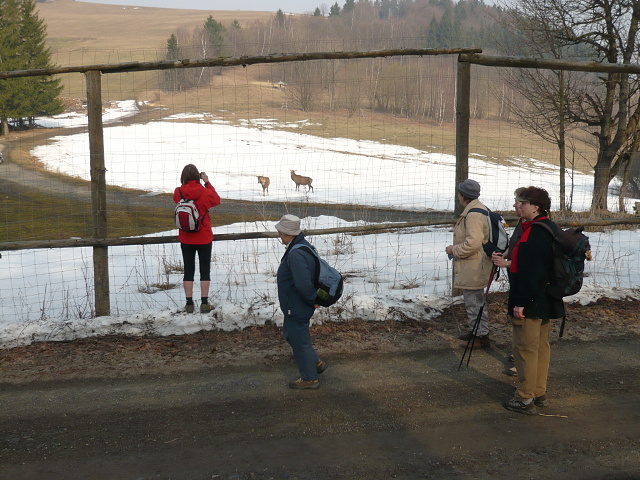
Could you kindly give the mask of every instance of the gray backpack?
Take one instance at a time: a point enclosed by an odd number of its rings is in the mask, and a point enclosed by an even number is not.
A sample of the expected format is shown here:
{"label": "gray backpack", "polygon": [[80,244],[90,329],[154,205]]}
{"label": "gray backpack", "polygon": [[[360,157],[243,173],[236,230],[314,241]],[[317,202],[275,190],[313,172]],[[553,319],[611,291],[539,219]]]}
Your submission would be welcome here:
{"label": "gray backpack", "polygon": [[292,249],[300,248],[309,253],[315,258],[316,262],[314,285],[317,289],[317,297],[315,301],[316,304],[325,307],[330,306],[337,302],[342,295],[343,291],[343,277],[336,269],[332,267],[323,259],[319,255],[314,247],[310,247],[302,244],[295,244]]}

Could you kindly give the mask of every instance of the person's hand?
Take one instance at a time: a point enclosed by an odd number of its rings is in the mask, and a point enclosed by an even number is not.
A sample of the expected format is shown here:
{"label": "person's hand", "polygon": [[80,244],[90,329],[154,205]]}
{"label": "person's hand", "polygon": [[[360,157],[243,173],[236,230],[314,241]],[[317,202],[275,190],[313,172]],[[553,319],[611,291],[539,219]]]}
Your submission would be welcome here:
{"label": "person's hand", "polygon": [[507,261],[504,257],[502,253],[497,252],[493,252],[491,258],[494,265],[502,268],[507,267]]}
{"label": "person's hand", "polygon": [[524,319],[525,318],[524,313],[524,307],[520,307],[516,306],[513,310],[513,316],[516,318],[520,319]]}
{"label": "person's hand", "polygon": [[209,180],[208,176],[205,172],[201,172],[200,174],[200,178],[204,181],[205,184],[209,182]]}

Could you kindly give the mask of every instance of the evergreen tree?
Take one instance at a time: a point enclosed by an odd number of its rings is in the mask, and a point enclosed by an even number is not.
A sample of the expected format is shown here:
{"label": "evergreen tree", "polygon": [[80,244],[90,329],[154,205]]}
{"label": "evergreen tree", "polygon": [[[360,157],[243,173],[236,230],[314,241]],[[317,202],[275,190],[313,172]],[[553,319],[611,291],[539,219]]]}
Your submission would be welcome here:
{"label": "evergreen tree", "polygon": [[167,41],[167,60],[179,60],[179,47],[177,37],[173,33]]}
{"label": "evergreen tree", "polygon": [[[40,69],[51,68],[51,50],[45,46],[46,32],[44,20],[40,19],[35,11],[35,1],[22,1],[22,12],[21,37],[24,42],[21,47],[23,53],[22,57],[25,62],[25,69]],[[32,126],[35,116],[48,115],[54,115],[62,112],[64,108],[58,97],[63,88],[60,79],[54,79],[50,76],[44,77],[25,77],[24,91],[28,93],[23,100],[23,117],[28,117]]]}
{"label": "evergreen tree", "polygon": [[[20,15],[20,11],[17,0],[0,0],[0,33],[0,71],[8,71],[19,70],[21,66],[19,61]],[[0,80],[0,117],[3,134],[8,134],[8,118],[17,116],[17,112],[15,100],[20,89],[20,81],[23,79],[8,79],[4,80]]]}
{"label": "evergreen tree", "polygon": [[354,10],[355,6],[355,0],[345,0],[345,2],[342,9],[342,14],[346,15],[350,13]]}
{"label": "evergreen tree", "polygon": [[[0,0],[0,67],[0,71],[8,71],[52,68],[50,51],[45,47],[46,29],[43,22],[35,13],[35,0]],[[29,118],[32,123],[34,115],[55,114],[62,111],[62,105],[57,98],[62,88],[58,79],[53,79],[49,76],[42,77],[28,77],[4,80],[0,81],[0,117],[3,135],[8,133],[8,119],[13,118],[20,122],[25,118]]]}
{"label": "evergreen tree", "polygon": [[315,12],[314,10],[313,16],[322,16],[322,13],[319,7],[316,7]]}
{"label": "evergreen tree", "polygon": [[[164,73],[163,89],[169,91],[178,91],[180,87],[178,84],[179,71],[176,69],[167,69]],[[173,61],[179,60],[180,56],[180,51],[178,41],[176,35],[172,34],[167,42],[167,49],[166,60]]]}
{"label": "evergreen tree", "polygon": [[285,21],[286,19],[284,14],[282,10],[280,8],[276,13],[275,18],[278,28],[283,29],[285,26]]}
{"label": "evergreen tree", "polygon": [[427,48],[436,48],[440,47],[438,38],[439,34],[439,26],[438,22],[434,16],[429,23],[426,39],[427,39],[426,44]]}
{"label": "evergreen tree", "polygon": [[224,45],[224,34],[226,30],[222,23],[215,21],[211,15],[207,19],[204,25],[204,28],[208,36],[209,41],[212,48],[212,57],[217,57],[221,56]]}
{"label": "evergreen tree", "polygon": [[438,47],[443,48],[450,48],[455,47],[460,37],[461,27],[460,19],[455,17],[453,7],[447,6],[439,23],[438,32]]}
{"label": "evergreen tree", "polygon": [[330,7],[329,17],[339,17],[341,13],[341,9],[337,2],[335,4]]}

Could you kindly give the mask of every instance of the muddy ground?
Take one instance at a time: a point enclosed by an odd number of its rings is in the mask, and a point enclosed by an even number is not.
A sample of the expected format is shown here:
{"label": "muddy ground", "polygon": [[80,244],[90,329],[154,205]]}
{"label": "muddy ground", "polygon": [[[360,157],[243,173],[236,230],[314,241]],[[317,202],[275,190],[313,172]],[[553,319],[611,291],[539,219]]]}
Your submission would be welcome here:
{"label": "muddy ground", "polygon": [[493,347],[473,350],[470,366],[457,370],[464,345],[456,339],[462,306],[454,305],[437,319],[418,322],[351,322],[313,326],[316,348],[329,365],[318,391],[292,391],[285,386],[297,370],[279,329],[271,325],[238,332],[207,332],[186,336],[159,338],[94,338],[62,343],[43,343],[0,351],[0,478],[12,479],[418,479],[503,478],[640,479],[640,389],[637,382],[640,363],[640,302],[604,300],[589,306],[570,305],[564,338],[558,339],[558,325],[554,325],[549,393],[551,405],[534,417],[506,411],[499,404],[513,393],[514,378],[503,374],[510,351],[510,330],[504,319],[504,294],[490,295]]}

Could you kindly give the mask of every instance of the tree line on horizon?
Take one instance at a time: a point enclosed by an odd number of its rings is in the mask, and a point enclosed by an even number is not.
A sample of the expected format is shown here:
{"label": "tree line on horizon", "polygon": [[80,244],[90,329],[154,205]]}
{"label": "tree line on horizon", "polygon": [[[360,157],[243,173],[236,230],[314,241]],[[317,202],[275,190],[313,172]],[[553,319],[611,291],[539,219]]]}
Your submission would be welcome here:
{"label": "tree line on horizon", "polygon": [[[46,45],[46,26],[35,11],[36,0],[0,0],[0,71],[10,71],[52,68],[50,49]],[[62,90],[61,81],[50,76],[26,77],[0,80],[0,135],[8,135],[10,122],[16,126],[33,125],[35,116],[60,114],[64,108],[58,96]]]}
{"label": "tree line on horizon", "polygon": [[[526,57],[628,64],[640,62],[640,0],[555,0],[511,0],[507,7],[485,5],[481,0],[346,0],[342,7],[336,2],[325,12],[319,7],[310,15],[285,15],[280,9],[270,21],[234,26],[222,32],[224,43],[218,53],[223,56],[260,55],[277,52],[335,51],[422,48],[480,47],[484,52]],[[640,85],[637,75],[614,73],[604,74],[518,69],[508,72],[489,69],[486,77],[475,79],[471,102],[471,117],[512,121],[558,148],[562,209],[571,209],[571,191],[565,188],[566,173],[578,142],[585,143],[597,153],[591,163],[594,170],[594,193],[592,204],[593,210],[607,210],[607,198],[612,179],[619,178],[619,210],[624,211],[625,192],[640,194]],[[429,118],[438,122],[455,121],[455,65],[434,61],[439,72],[425,71],[424,62],[406,58],[395,58],[382,61],[371,60],[345,65],[334,62],[297,62],[274,69],[277,81],[286,82],[297,107],[306,112],[320,106],[330,109],[346,108],[350,115],[367,108],[410,118]],[[177,35],[178,48],[189,44]]]}

